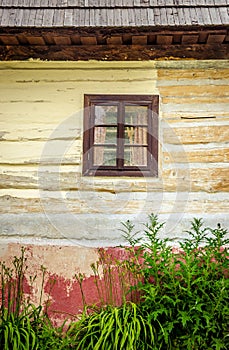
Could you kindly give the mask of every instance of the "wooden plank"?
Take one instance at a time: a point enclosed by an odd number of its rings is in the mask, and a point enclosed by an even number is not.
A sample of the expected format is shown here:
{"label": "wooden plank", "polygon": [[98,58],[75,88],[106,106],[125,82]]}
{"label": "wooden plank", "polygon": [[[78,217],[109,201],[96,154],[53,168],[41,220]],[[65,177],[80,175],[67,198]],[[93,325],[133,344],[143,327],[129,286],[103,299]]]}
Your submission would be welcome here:
{"label": "wooden plank", "polygon": [[115,0],[115,5],[121,7],[123,6],[123,0]]}
{"label": "wooden plank", "polygon": [[115,24],[114,12],[115,10],[108,9],[107,12],[107,25],[110,26],[114,26]]}
{"label": "wooden plank", "polygon": [[214,0],[215,5],[228,5],[228,1],[226,0]]}
{"label": "wooden plank", "polygon": [[54,12],[53,22],[53,26],[63,26],[64,22],[64,10],[55,9]]}
{"label": "wooden plank", "polygon": [[74,142],[74,147],[73,144],[70,150],[69,147],[69,141],[61,140],[52,140],[48,145],[46,154],[43,153],[44,143],[40,141],[35,141],[21,142],[16,144],[12,142],[5,141],[1,146],[3,154],[0,160],[0,164],[50,164],[80,164],[81,160],[80,161],[81,156],[80,156],[82,148],[82,141],[78,140]]}
{"label": "wooden plank", "polygon": [[[123,0],[123,5],[127,7],[133,7],[133,5],[134,1],[132,0],[125,0],[124,2]],[[103,0],[100,1],[103,3]]]}
{"label": "wooden plank", "polygon": [[89,12],[89,21],[88,25],[92,26],[96,26],[97,25],[96,20],[96,10],[94,9],[90,9]]}
{"label": "wooden plank", "polygon": [[[221,149],[213,148],[213,149],[209,147],[209,149],[202,149],[191,151],[178,151],[174,150],[170,153],[166,152],[163,152],[163,163],[167,163],[171,164],[176,163],[190,163],[188,164],[195,163],[228,163],[229,161],[229,148],[225,148]],[[228,171],[229,173],[229,168]]]}
{"label": "wooden plank", "polygon": [[[129,24],[130,26],[134,26],[135,24],[135,14],[133,10],[134,9],[129,9]],[[113,19],[114,17],[114,12],[113,14]],[[147,15],[148,17],[148,14]]]}
{"label": "wooden plank", "polygon": [[68,36],[53,36],[53,38],[55,42],[56,45],[71,45],[71,38]]}
{"label": "wooden plank", "polygon": [[209,11],[212,23],[213,24],[217,24],[221,23],[221,19],[219,13],[218,8],[214,7],[209,7]]}
{"label": "wooden plank", "polygon": [[41,37],[37,36],[31,36],[27,35],[26,38],[28,40],[29,44],[34,45],[45,45],[45,41],[44,41],[43,37],[39,36]]}
{"label": "wooden plank", "polygon": [[[92,11],[92,8],[90,11],[90,19],[91,23],[92,21],[94,22],[94,26],[96,27],[100,27],[102,24],[100,16],[101,18],[101,9],[97,9]],[[96,10],[96,15],[95,13]]]}
{"label": "wooden plank", "polygon": [[18,9],[17,11],[17,15],[15,21],[15,26],[21,26],[22,22],[23,15],[23,11],[22,9]]}
{"label": "wooden plank", "polygon": [[[128,9],[123,8],[121,11],[121,22],[123,26],[128,26],[129,22]],[[140,12],[139,10],[135,10],[135,15],[136,21],[137,23],[141,22]]]}
{"label": "wooden plank", "polygon": [[155,25],[154,12],[155,11],[151,8],[147,8],[147,9],[148,25],[153,26],[151,25]]}
{"label": "wooden plank", "polygon": [[183,7],[184,16],[185,24],[187,25],[191,25],[192,23],[191,15],[190,13],[190,9],[185,7],[184,9]]}
{"label": "wooden plank", "polygon": [[204,21],[202,12],[200,7],[196,7],[195,9],[197,18],[198,20],[198,24],[200,25],[204,25]]}
{"label": "wooden plank", "polygon": [[77,6],[82,6],[82,3],[85,1],[80,0],[82,1],[78,0],[77,2],[77,4],[75,0],[68,0],[68,6],[74,6],[79,5]]}
{"label": "wooden plank", "polygon": [[229,89],[227,85],[216,86],[212,85],[202,86],[191,85],[189,86],[177,86],[160,87],[160,92],[162,96],[172,96],[177,97],[181,96],[194,97],[196,96],[197,98],[200,96],[217,96],[221,97],[225,96],[229,96]]}
{"label": "wooden plank", "polygon": [[65,9],[64,18],[64,26],[72,26],[73,24],[73,9]]}
{"label": "wooden plank", "polygon": [[221,7],[218,9],[220,18],[221,18],[222,24],[227,25],[229,24],[228,8],[226,7]]}
{"label": "wooden plank", "polygon": [[168,25],[167,13],[165,8],[163,7],[159,9],[160,13],[160,25]]}
{"label": "wooden plank", "polygon": [[168,35],[158,34],[157,37],[157,44],[160,45],[171,45],[173,40],[173,36],[172,35]]}
{"label": "wooden plank", "polygon": [[[12,63],[12,69],[0,69],[0,99],[3,104],[9,103],[8,109],[14,101],[28,101],[33,106],[36,101],[47,103],[53,101],[55,105],[58,100],[62,105],[65,100],[60,101],[61,94],[69,97],[68,104],[72,98],[78,103],[81,110],[81,95],[77,95],[78,85],[80,81],[84,84],[93,82],[97,85],[101,81],[101,85],[105,82],[117,82],[120,87],[120,82],[128,78],[128,82],[133,82],[133,86],[139,81],[140,85],[145,82],[154,86],[156,78],[156,72],[149,63],[145,67],[141,67],[142,62],[138,62],[140,67],[135,63],[127,62],[118,62],[108,63],[103,66],[94,62],[90,63],[68,62],[55,63],[57,62],[38,62],[36,67],[36,62],[33,62],[31,66],[25,62],[20,62]],[[22,108],[23,115],[23,106],[18,106],[15,111],[20,113]],[[28,90],[26,95],[23,93],[25,88]],[[14,96],[12,96],[12,88],[14,92]],[[32,122],[31,118],[28,118],[29,122]],[[14,69],[19,67],[21,63],[20,69]]]}
{"label": "wooden plank", "polygon": [[159,8],[154,8],[154,19],[156,27],[158,25],[160,25],[161,21],[160,15],[160,11]]}
{"label": "wooden plank", "polygon": [[200,191],[204,192],[213,193],[220,191],[225,192],[229,192],[228,168],[191,168],[185,169],[180,168],[174,169],[167,169],[163,170],[162,174],[163,182],[163,186],[165,191],[172,190],[178,186],[179,190],[184,189],[191,191]]}
{"label": "wooden plank", "polygon": [[47,60],[51,60],[55,61],[60,60],[69,60],[73,61],[78,60],[90,60],[88,59],[99,60],[104,59],[104,57],[109,57],[109,60],[117,61],[130,60],[136,61],[137,60],[154,60],[163,58],[166,59],[172,57],[174,61],[177,58],[202,60],[224,60],[229,59],[228,45],[224,44],[216,45],[205,45],[193,44],[192,46],[188,45],[164,45],[150,46],[152,45],[143,46],[141,51],[139,51],[138,47],[128,47],[131,43],[131,35],[129,35],[130,39],[126,43],[125,40],[127,34],[123,35],[123,41],[127,44],[120,47],[113,47],[111,52],[110,46],[103,45],[91,46],[82,45],[75,47],[74,45],[64,46],[66,47],[50,46],[44,47],[36,46],[9,46],[0,46],[0,54],[2,60],[25,60],[32,57]]}
{"label": "wooden plank", "polygon": [[8,9],[4,8],[2,12],[1,25],[3,26],[7,26],[8,24],[8,16],[9,12]]}
{"label": "wooden plank", "polygon": [[[148,13],[146,9],[147,8],[140,8],[140,16],[141,20],[140,25],[145,26],[147,26],[149,22],[148,21]],[[131,11],[128,11],[128,13],[129,15]],[[130,23],[130,20],[129,21]]]}
{"label": "wooden plank", "polygon": [[221,44],[224,40],[226,36],[225,34],[209,34],[208,36],[207,43],[210,44]]}
{"label": "wooden plank", "polygon": [[[41,0],[35,1],[37,0],[30,0],[30,6],[33,7],[40,7],[41,5]],[[51,7],[51,2],[50,5]]]}
{"label": "wooden plank", "polygon": [[185,114],[191,111],[194,113],[200,112],[200,113],[212,115],[216,116],[225,115],[223,114],[226,110],[228,114],[228,103],[203,104],[195,103],[195,101],[190,101],[190,103],[182,104],[169,103],[161,106],[161,112],[163,113],[167,113],[170,111],[171,113],[178,112],[176,113],[181,113],[183,112]]}
{"label": "wooden plank", "polygon": [[141,35],[133,35],[132,38],[132,44],[135,45],[147,45],[147,36]]}
{"label": "wooden plank", "polygon": [[81,36],[80,40],[81,40],[82,45],[96,45],[97,43],[96,37],[94,36]]}
{"label": "wooden plank", "polygon": [[60,7],[66,7],[67,5],[68,0],[58,0],[57,5]]}
{"label": "wooden plank", "polygon": [[168,24],[168,25],[173,26],[175,24],[174,13],[174,8],[168,8],[166,9],[166,13]]}
{"label": "wooden plank", "polygon": [[[45,142],[57,139],[58,138],[62,140],[71,140],[82,139],[82,132],[80,128],[74,125],[70,125],[65,127],[61,126],[57,126],[54,124],[37,123],[33,123],[29,124],[24,122],[23,126],[14,122],[14,129],[9,127],[5,121],[5,123],[1,122],[1,145],[4,145],[3,141],[12,142],[18,142],[37,141],[41,141]],[[60,131],[62,127],[62,132]]]}
{"label": "wooden plank", "polygon": [[81,10],[75,10],[74,8],[73,17],[73,21],[74,25],[78,24],[80,27],[84,26],[84,10],[80,9]]}
{"label": "wooden plank", "polygon": [[30,14],[30,10],[26,9],[24,10],[23,11],[23,15],[21,23],[22,26],[28,26],[29,18]]}
{"label": "wooden plank", "polygon": [[110,37],[107,37],[106,41],[108,45],[122,45],[122,37],[117,35],[114,35]]}
{"label": "wooden plank", "polygon": [[32,26],[32,28],[35,24],[35,20],[37,12],[37,8],[36,10],[32,9],[34,10],[30,10],[30,15],[28,21],[28,26]]}
{"label": "wooden plank", "polygon": [[81,9],[75,8],[73,8],[72,11],[72,25],[75,26],[81,26],[82,18],[80,18]]}
{"label": "wooden plank", "polygon": [[217,118],[217,121],[224,121],[228,119],[228,111],[226,110],[222,111],[219,113],[213,110],[211,111],[196,111],[191,110],[189,111],[185,110],[181,111],[178,110],[174,111],[170,111],[170,112],[166,110],[167,111],[161,111],[161,117],[170,123],[176,123],[181,120],[185,122],[190,124],[194,122],[204,121],[213,119]]}
{"label": "wooden plank", "polygon": [[36,14],[36,16],[34,26],[41,26],[43,25],[44,15],[44,9],[37,9]]}
{"label": "wooden plank", "polygon": [[[117,193],[150,192],[169,191],[173,192],[182,191],[201,191],[202,199],[204,196],[204,192],[209,193],[213,193],[222,190],[222,192],[229,192],[228,169],[225,163],[223,167],[212,167],[205,165],[205,167],[193,167],[192,165],[182,168],[175,166],[173,161],[172,167],[163,169],[161,175],[157,180],[151,179],[142,181],[138,179],[130,182],[128,180],[120,182],[120,179],[113,179],[105,178],[101,179],[99,178],[89,179],[81,176],[80,167],[65,165],[60,167],[54,166],[43,166],[39,168],[39,174],[37,168],[27,165],[23,167],[15,165],[6,167],[0,174],[0,195],[9,194],[12,190],[12,195],[16,197],[26,198],[31,198],[35,197],[31,193],[30,189],[48,190],[51,198],[52,191],[69,191],[82,190],[88,200],[90,197],[87,191],[92,191],[93,196],[101,192],[117,194]],[[59,198],[59,192],[53,197]],[[228,201],[226,195],[221,197]],[[25,190],[28,190],[29,193],[27,197]],[[17,194],[21,192],[21,196]]]}
{"label": "wooden plank", "polygon": [[121,24],[121,11],[120,9],[116,9],[114,12],[114,13],[115,23],[114,21],[115,25],[116,26],[120,26]]}
{"label": "wooden plank", "polygon": [[54,9],[46,9],[44,10],[43,25],[45,27],[51,27],[53,23],[54,15]]}
{"label": "wooden plank", "polygon": [[186,24],[184,10],[183,8],[178,8],[177,11],[178,11],[179,25],[184,25]]}
{"label": "wooden plank", "polygon": [[205,25],[211,25],[212,23],[212,21],[210,16],[209,9],[207,8],[203,8],[203,7],[201,8],[202,16],[203,20]]}
{"label": "wooden plank", "polygon": [[19,43],[17,37],[13,36],[15,35],[6,34],[5,35],[1,35],[0,38],[3,43],[3,44],[8,45],[18,45]]}
{"label": "wooden plank", "polygon": [[164,128],[163,131],[163,139],[165,143],[176,144],[194,144],[217,143],[221,143],[228,142],[229,138],[229,130],[228,123],[224,125],[208,126],[204,126],[192,127],[188,126],[184,128],[168,128],[170,129]]}
{"label": "wooden plank", "polygon": [[197,194],[190,195],[189,198],[183,196],[179,198],[174,198],[174,194],[164,192],[162,201],[159,194],[154,195],[155,201],[149,197],[146,199],[138,198],[138,196],[128,198],[118,194],[114,195],[110,193],[103,192],[103,199],[101,203],[98,202],[98,195],[90,193],[87,193],[88,198],[80,197],[80,193],[71,193],[71,197],[64,199],[56,193],[44,192],[43,198],[39,198],[39,193],[35,191],[27,191],[27,196],[23,197],[19,190],[14,194],[3,194],[0,192],[1,203],[0,210],[1,213],[9,213],[9,211],[16,214],[25,213],[36,213],[43,212],[45,206],[46,213],[67,213],[71,212],[73,214],[104,213],[105,208],[112,208],[112,212],[116,214],[132,214],[137,213],[144,208],[150,208],[151,212],[157,212],[158,208],[158,203],[160,203],[160,214],[175,212],[174,204],[178,212],[182,212],[182,209],[186,208],[189,213],[199,213],[203,211],[203,208],[210,213],[216,213],[218,212],[227,213],[228,209],[228,202],[225,198],[206,198],[202,193],[202,197],[197,196]]}
{"label": "wooden plank", "polygon": [[198,15],[196,11],[196,7],[192,7],[190,8],[190,12],[191,20],[193,25],[198,25],[199,23],[199,19]]}
{"label": "wooden plank", "polygon": [[224,69],[210,68],[205,69],[201,68],[197,69],[198,68],[194,69],[158,69],[158,79],[161,80],[165,81],[165,78],[168,82],[171,80],[177,79],[182,80],[180,79],[191,80],[187,83],[190,85],[194,85],[196,80],[203,80],[200,84],[206,83],[209,79],[212,80],[212,84],[216,84],[215,80],[217,80],[221,81],[222,85],[226,85],[223,80],[229,79],[229,69],[225,68]]}
{"label": "wooden plank", "polygon": [[3,8],[0,8],[0,25],[2,25],[2,18],[3,12]]}
{"label": "wooden plank", "polygon": [[[136,6],[141,6],[141,0],[133,0],[133,5]],[[149,5],[147,1],[147,7]]]}
{"label": "wooden plank", "polygon": [[14,9],[10,9],[9,14],[8,26],[15,26],[15,22],[17,15],[17,10],[13,8]]}
{"label": "wooden plank", "polygon": [[[212,98],[212,96],[200,96],[202,97],[198,97],[192,98],[192,99],[195,104],[207,104],[211,105],[223,103],[223,104],[228,103],[229,105],[229,97],[224,97],[226,96],[221,97],[219,96]],[[172,104],[172,103],[181,105],[190,103],[190,97],[176,97],[178,98],[170,97],[163,97],[161,100],[163,104],[168,104],[168,103]]]}
{"label": "wooden plank", "polygon": [[83,16],[84,16],[84,26],[88,26],[90,18],[90,10],[89,9],[85,9]]}

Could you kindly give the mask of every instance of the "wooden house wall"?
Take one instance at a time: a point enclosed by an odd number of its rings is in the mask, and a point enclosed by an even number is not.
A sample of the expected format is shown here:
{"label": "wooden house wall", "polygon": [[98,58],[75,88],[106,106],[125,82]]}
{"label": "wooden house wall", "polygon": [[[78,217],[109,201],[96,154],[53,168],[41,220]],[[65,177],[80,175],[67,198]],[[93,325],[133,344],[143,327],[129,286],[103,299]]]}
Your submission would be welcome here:
{"label": "wooden house wall", "polygon": [[[202,217],[207,224],[214,226],[219,222],[224,226],[228,225],[229,204],[228,199],[229,181],[228,170],[229,150],[228,146],[229,134],[229,105],[228,94],[229,65],[227,61],[181,61],[129,62],[44,62],[39,61],[17,62],[0,62],[1,179],[0,184],[1,210],[1,241],[40,244],[79,245],[92,247],[117,245],[122,242],[120,222],[130,219],[138,223],[142,223],[151,212],[158,213],[160,220],[168,222],[163,231],[171,240],[185,237],[184,231],[193,217]],[[159,133],[159,178],[117,178],[81,177],[82,153],[83,101],[84,94],[160,94]]]}

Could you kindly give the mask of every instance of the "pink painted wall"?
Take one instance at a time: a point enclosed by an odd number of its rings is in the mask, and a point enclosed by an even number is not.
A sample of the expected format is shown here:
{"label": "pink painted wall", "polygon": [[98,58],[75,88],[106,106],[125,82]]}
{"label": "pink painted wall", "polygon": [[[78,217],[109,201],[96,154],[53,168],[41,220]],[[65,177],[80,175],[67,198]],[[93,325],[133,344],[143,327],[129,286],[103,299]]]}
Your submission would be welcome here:
{"label": "pink painted wall", "polygon": [[[84,304],[91,305],[111,303],[118,305],[122,303],[122,299],[129,289],[129,285],[135,283],[135,279],[123,267],[119,262],[126,259],[128,254],[126,250],[122,248],[102,248],[104,249],[85,248],[73,246],[51,246],[27,245],[29,246],[22,246],[26,249],[25,253],[27,270],[25,275],[24,290],[35,304],[39,304],[40,298],[42,294],[42,304],[47,311],[54,323],[58,325],[63,322],[66,318],[73,319],[83,311]],[[22,245],[18,244],[12,243],[4,247],[0,247],[0,260],[5,262],[6,266],[12,266],[12,261],[14,256],[20,257]],[[126,299],[135,299],[139,296],[131,294],[126,295]],[[44,271],[44,281],[42,277]],[[34,279],[33,283],[30,282]]]}

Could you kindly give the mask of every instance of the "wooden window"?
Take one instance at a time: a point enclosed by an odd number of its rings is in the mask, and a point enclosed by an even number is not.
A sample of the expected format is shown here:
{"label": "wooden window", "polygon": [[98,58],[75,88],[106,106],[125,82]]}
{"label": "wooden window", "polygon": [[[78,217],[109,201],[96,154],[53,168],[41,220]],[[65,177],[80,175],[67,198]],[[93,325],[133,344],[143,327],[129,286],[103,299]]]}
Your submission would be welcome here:
{"label": "wooden window", "polygon": [[84,124],[83,155],[83,175],[110,176],[157,176],[158,168],[158,96],[140,95],[85,95]]}

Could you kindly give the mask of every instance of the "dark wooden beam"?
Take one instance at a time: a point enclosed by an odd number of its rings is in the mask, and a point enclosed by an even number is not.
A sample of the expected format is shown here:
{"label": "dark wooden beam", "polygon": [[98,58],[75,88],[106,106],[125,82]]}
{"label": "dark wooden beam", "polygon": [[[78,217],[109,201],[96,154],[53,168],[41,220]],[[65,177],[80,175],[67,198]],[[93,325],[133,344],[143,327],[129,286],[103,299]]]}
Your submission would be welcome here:
{"label": "dark wooden beam", "polygon": [[170,45],[91,45],[53,45],[49,46],[45,45],[4,45],[0,46],[0,60],[25,60],[31,58],[41,58],[45,60],[87,60],[91,59],[100,60],[115,60],[119,61],[144,60],[149,60],[165,58],[168,59],[175,59],[179,58],[184,59],[229,59],[229,54],[228,45],[213,43],[215,44]]}

